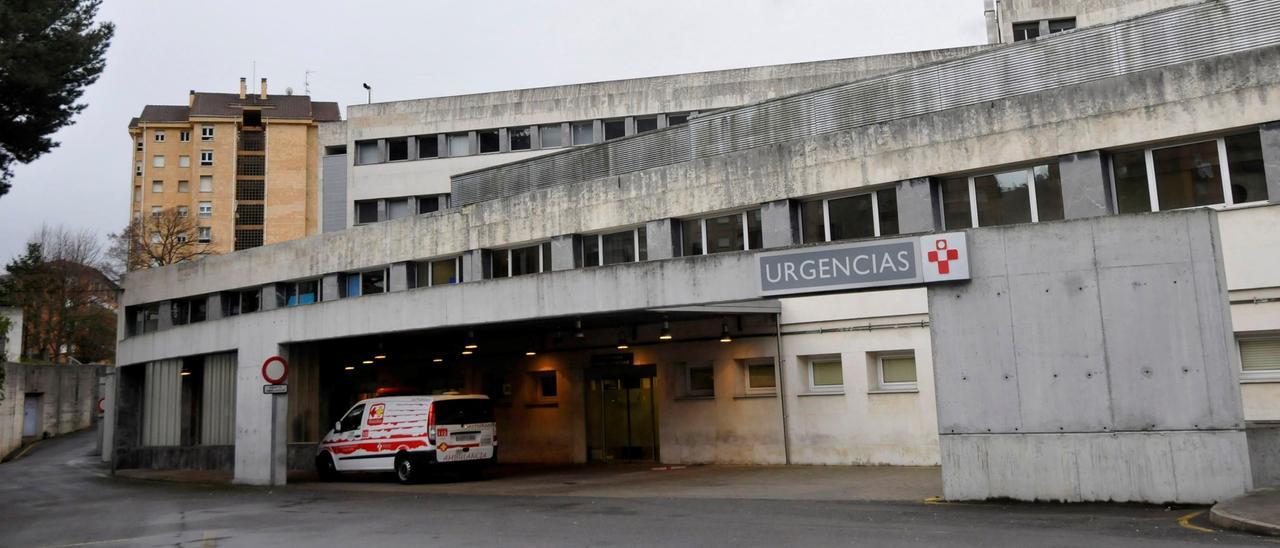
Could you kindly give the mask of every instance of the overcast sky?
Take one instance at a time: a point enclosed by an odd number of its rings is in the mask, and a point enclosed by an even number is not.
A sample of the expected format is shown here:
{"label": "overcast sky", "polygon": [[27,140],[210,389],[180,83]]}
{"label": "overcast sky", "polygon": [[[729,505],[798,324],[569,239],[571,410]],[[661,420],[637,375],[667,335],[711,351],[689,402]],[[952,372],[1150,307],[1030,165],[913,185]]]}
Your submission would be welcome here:
{"label": "overcast sky", "polygon": [[18,165],[11,192],[0,199],[0,267],[22,251],[26,240],[43,223],[89,228],[105,235],[128,223],[131,167],[127,122],[147,104],[185,104],[187,91],[236,92],[240,76],[268,78],[271,93],[282,93],[287,85],[302,95],[307,70],[312,98],[345,105],[366,101],[362,81],[373,85],[373,101],[385,101],[973,45],[985,42],[983,0],[811,0],[595,0],[448,2],[314,1],[248,1],[106,0],[98,16],[117,25],[104,74],[83,96],[89,107],[54,138],[62,145],[30,165]]}

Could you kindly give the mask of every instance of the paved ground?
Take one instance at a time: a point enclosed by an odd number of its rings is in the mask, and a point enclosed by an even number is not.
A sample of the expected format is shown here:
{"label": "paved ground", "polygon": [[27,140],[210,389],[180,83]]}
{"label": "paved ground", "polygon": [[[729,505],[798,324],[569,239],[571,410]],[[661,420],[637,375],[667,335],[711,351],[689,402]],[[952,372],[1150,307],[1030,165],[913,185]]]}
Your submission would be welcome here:
{"label": "paved ground", "polygon": [[1280,537],[1280,488],[1269,488],[1259,489],[1244,496],[1222,502],[1213,506],[1211,514],[1211,521],[1224,527]]}
{"label": "paved ground", "polygon": [[[547,496],[458,494],[469,484],[435,484],[405,489],[381,480],[368,489],[346,483],[319,487],[300,486],[277,489],[183,484],[110,478],[90,455],[92,434],[45,441],[17,462],[0,465],[0,546],[414,546],[444,544],[460,546],[624,546],[651,545],[825,546],[832,545],[903,546],[934,545],[959,546],[1170,546],[1204,544],[1231,546],[1277,546],[1273,539],[1213,530],[1203,518],[1204,508],[1172,509],[1133,505],[931,504],[913,501],[770,500],[750,498],[677,498],[653,495],[659,487],[641,494],[589,495],[560,493]],[[728,469],[721,478],[728,483],[770,469],[742,472]],[[682,487],[674,471],[671,490]],[[1201,514],[1182,524],[1179,519],[1195,513]]]}

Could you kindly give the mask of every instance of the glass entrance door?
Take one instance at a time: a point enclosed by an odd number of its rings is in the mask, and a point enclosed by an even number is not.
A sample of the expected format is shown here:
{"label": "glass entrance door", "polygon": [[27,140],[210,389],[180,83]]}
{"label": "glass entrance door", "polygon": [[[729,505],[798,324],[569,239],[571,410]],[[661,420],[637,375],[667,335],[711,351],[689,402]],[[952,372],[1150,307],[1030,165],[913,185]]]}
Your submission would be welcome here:
{"label": "glass entrance door", "polygon": [[654,381],[656,367],[648,365],[622,367],[594,368],[587,370],[586,396],[587,442],[589,460],[595,462],[632,461],[652,461],[658,458],[656,411],[654,399]]}

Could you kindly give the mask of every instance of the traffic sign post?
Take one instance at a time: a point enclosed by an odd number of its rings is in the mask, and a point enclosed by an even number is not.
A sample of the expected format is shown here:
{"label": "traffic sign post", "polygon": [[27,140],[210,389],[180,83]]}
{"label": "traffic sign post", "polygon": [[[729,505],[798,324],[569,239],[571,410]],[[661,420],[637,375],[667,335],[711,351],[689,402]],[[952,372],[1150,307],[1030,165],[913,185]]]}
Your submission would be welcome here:
{"label": "traffic sign post", "polygon": [[277,468],[279,463],[284,463],[287,469],[286,456],[287,450],[286,445],[280,437],[284,435],[285,430],[284,419],[287,414],[287,380],[289,369],[286,359],[278,355],[274,355],[267,358],[262,364],[261,375],[265,382],[262,393],[271,395],[270,430],[271,434],[270,447],[272,466],[270,484],[275,485],[280,485],[284,483],[284,477],[277,477]]}

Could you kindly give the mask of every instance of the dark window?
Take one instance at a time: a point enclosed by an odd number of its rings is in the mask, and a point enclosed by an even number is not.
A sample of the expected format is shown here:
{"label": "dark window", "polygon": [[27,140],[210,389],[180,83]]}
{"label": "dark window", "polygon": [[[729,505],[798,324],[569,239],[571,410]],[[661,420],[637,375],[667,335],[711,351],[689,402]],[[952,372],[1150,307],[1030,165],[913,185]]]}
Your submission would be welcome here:
{"label": "dark window", "polygon": [[625,136],[625,120],[606,120],[604,123],[604,136],[605,140],[610,140],[620,138]]}
{"label": "dark window", "polygon": [[190,301],[190,322],[195,323],[205,321],[207,317],[208,302],[207,298],[198,298]]}
{"label": "dark window", "polygon": [[491,253],[491,278],[501,278],[509,276],[509,261],[508,250],[498,250]]}
{"label": "dark window", "polygon": [[378,163],[382,161],[377,140],[370,141],[362,141],[356,143],[356,165],[362,165]]}
{"label": "dark window", "polygon": [[1046,164],[1033,167],[1033,176],[1035,181],[1036,199],[1036,205],[1038,216],[1038,222],[1060,220],[1064,218],[1064,212],[1062,196],[1061,180],[1057,163]]}
{"label": "dark window", "polygon": [[1155,173],[1158,207],[1163,210],[1224,203],[1220,164],[1216,140],[1180,146],[1152,150],[1152,163]]}
{"label": "dark window", "polygon": [[896,206],[896,190],[891,188],[890,189],[880,190],[875,193],[877,203],[879,219],[879,236],[895,235],[899,233],[899,228],[897,211]]}
{"label": "dark window", "polygon": [[1118,213],[1125,213],[1146,212],[1151,211],[1151,207],[1147,174],[1144,151],[1139,150],[1116,153],[1112,155],[1111,160]]}
{"label": "dark window", "polygon": [[359,429],[363,417],[363,413],[365,408],[364,404],[360,404],[351,409],[341,420],[340,423],[341,431],[344,432],[351,431]]}
{"label": "dark window", "polygon": [[236,207],[236,224],[241,225],[264,225],[264,204],[238,204]]}
{"label": "dark window", "polygon": [[189,317],[189,302],[180,300],[170,301],[170,308],[171,320],[173,325],[184,325],[188,323]]}
{"label": "dark window", "polygon": [[469,398],[465,399],[455,399],[437,400],[432,403],[437,426],[485,423],[493,422],[493,413],[491,401],[484,399],[478,399]]}
{"label": "dark window", "polygon": [[360,287],[360,294],[365,295],[382,293],[386,292],[386,270],[377,270],[360,273],[361,282]]}
{"label": "dark window", "polygon": [[1233,204],[1268,200],[1268,195],[1259,132],[1255,131],[1225,138]]}
{"label": "dark window", "polygon": [[1052,34],[1074,29],[1076,28],[1076,20],[1073,18],[1053,20],[1048,22],[1049,33]]}
{"label": "dark window", "polygon": [[863,194],[844,198],[829,200],[827,204],[830,228],[831,241],[856,238],[865,238],[874,236],[874,227],[872,209],[872,194]]}
{"label": "dark window", "polygon": [[762,229],[761,210],[755,209],[746,212],[747,239],[748,249],[759,249],[763,247],[762,240]]}
{"label": "dark window", "polygon": [[681,221],[681,256],[692,256],[705,254],[702,243],[702,232],[700,220],[695,219]]}
{"label": "dark window", "polygon": [[540,272],[540,252],[541,246],[535,246],[511,249],[511,272],[512,276],[532,274]]}
{"label": "dark window", "polygon": [[537,375],[537,382],[538,392],[537,396],[541,399],[553,399],[558,396],[557,375],[553,372],[542,373]]}
{"label": "dark window", "polygon": [[264,243],[264,233],[263,229],[246,229],[238,228],[234,230],[234,250],[243,250],[262,246]]}
{"label": "dark window", "polygon": [[942,180],[939,185],[942,197],[945,228],[950,229],[970,228],[972,221],[968,189],[968,180],[965,176]]}
{"label": "dark window", "polygon": [[417,199],[418,209],[418,214],[428,213],[437,211],[441,209],[440,205],[441,199],[439,196],[424,196]]}
{"label": "dark window", "polygon": [[689,116],[688,114],[669,114],[668,117],[668,127],[686,124],[688,122]]}
{"label": "dark window", "polygon": [[388,161],[392,161],[407,160],[409,155],[409,147],[408,138],[387,139],[387,151]]}
{"label": "dark window", "polygon": [[509,143],[509,147],[511,151],[520,150],[527,150],[531,148],[531,128],[526,127],[522,128],[512,128],[508,130]]}
{"label": "dark window", "polygon": [[600,266],[599,253],[599,237],[596,235],[591,235],[582,238],[582,254],[583,252],[582,265],[585,267]]}
{"label": "dark window", "polygon": [[358,201],[356,204],[356,224],[373,223],[378,221],[378,205],[377,201]]}
{"label": "dark window", "polygon": [[643,261],[647,260],[647,232],[644,226],[637,228],[638,252],[639,260]]}
{"label": "dark window", "polygon": [[654,117],[641,117],[635,119],[636,129],[636,133],[642,133],[658,129],[658,120],[656,116]]}
{"label": "dark window", "polygon": [[552,270],[551,263],[551,244],[547,242],[541,245],[541,271],[545,272],[549,272]]}
{"label": "dark window", "polygon": [[1039,21],[1034,22],[1018,23],[1013,24],[1014,42],[1037,38],[1039,35]]}
{"label": "dark window", "polygon": [[735,213],[718,217],[707,218],[705,222],[707,253],[715,253],[731,251],[739,251],[744,249],[742,224],[743,218],[742,213]]}
{"label": "dark window", "polygon": [[1030,197],[1026,170],[1008,172],[974,177],[973,179],[979,226],[988,226],[1031,222]]}
{"label": "dark window", "polygon": [[458,263],[457,259],[447,259],[430,262],[430,285],[436,285],[459,283]]}
{"label": "dark window", "polygon": [[[260,201],[265,199],[265,182],[258,180],[236,180],[236,199],[248,201]],[[260,223],[241,223],[244,224],[262,224]]]}
{"label": "dark window", "polygon": [[439,156],[439,138],[435,135],[417,137],[418,155],[419,158],[435,158]]}
{"label": "dark window", "polygon": [[801,234],[803,243],[810,243],[826,241],[823,211],[823,200],[814,200],[801,203],[800,207],[801,225]]}
{"label": "dark window", "polygon": [[477,131],[479,142],[479,153],[487,153],[498,152],[500,149],[499,132],[497,130]]}
{"label": "dark window", "polygon": [[603,246],[603,264],[608,265],[635,261],[635,233],[631,230],[621,232],[602,235],[601,239]]}

